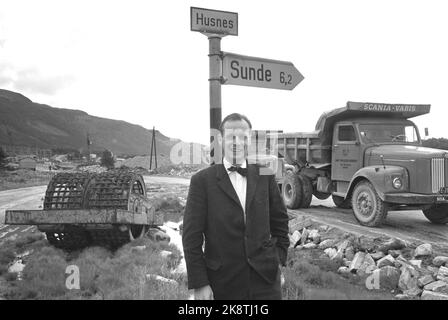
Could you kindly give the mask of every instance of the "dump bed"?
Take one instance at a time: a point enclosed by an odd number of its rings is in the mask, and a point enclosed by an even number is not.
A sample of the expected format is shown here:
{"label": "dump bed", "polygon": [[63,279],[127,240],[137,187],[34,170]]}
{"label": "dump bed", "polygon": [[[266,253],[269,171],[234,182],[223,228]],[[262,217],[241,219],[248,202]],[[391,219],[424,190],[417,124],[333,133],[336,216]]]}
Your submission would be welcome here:
{"label": "dump bed", "polygon": [[333,127],[336,122],[353,118],[374,118],[383,117],[388,118],[407,119],[429,113],[430,109],[430,105],[414,104],[396,104],[374,103],[351,102],[349,101],[345,107],[335,109],[331,111],[322,114],[316,124],[315,131],[307,133],[305,132],[283,133],[277,134],[278,140],[278,151],[279,155],[284,157],[287,163],[292,163],[296,161],[303,163],[307,162],[316,167],[324,166],[331,163],[331,147],[332,143]]}

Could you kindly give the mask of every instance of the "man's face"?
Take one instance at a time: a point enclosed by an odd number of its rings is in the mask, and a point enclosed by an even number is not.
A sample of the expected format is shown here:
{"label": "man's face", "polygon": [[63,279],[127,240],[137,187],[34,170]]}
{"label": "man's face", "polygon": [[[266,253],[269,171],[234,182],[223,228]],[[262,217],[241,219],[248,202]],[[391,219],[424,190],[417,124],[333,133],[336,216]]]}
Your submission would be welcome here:
{"label": "man's face", "polygon": [[224,156],[226,160],[233,164],[242,164],[245,160],[247,156],[248,151],[248,147],[250,140],[251,131],[247,122],[243,120],[239,120],[235,121],[226,121],[223,128],[223,140],[222,142],[223,146]]}

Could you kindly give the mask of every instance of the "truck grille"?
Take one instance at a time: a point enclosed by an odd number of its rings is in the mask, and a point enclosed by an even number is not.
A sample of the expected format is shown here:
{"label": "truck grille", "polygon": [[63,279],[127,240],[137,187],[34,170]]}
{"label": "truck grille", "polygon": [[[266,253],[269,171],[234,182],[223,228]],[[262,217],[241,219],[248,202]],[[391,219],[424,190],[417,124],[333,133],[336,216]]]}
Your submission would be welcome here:
{"label": "truck grille", "polygon": [[448,159],[444,158],[434,158],[432,159],[431,160],[431,172],[432,188],[432,192],[435,193],[446,193],[446,182],[446,175],[448,174],[447,169]]}

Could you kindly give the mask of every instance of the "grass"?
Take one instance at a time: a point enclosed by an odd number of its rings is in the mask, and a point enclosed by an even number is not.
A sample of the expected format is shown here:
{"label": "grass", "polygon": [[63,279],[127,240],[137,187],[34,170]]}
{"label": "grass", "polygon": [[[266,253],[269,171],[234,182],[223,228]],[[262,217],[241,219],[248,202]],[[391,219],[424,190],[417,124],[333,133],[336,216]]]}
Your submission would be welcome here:
{"label": "grass", "polygon": [[[149,239],[140,239],[122,247],[115,252],[99,247],[91,247],[84,250],[68,254],[52,247],[43,247],[35,246],[36,251],[27,262],[22,276],[24,280],[16,281],[9,279],[13,284],[7,295],[7,299],[67,299],[72,300],[83,299],[94,300],[98,299],[113,300],[180,299],[188,299],[188,293],[185,275],[172,273],[173,269],[179,264],[181,257],[181,252],[172,245],[160,242],[154,242]],[[66,267],[73,264],[79,268],[80,289],[69,290],[66,286],[67,275]],[[160,276],[177,281],[177,283],[170,283],[146,277],[148,274]],[[173,253],[167,257],[162,257],[160,253],[164,249]],[[135,246],[146,246],[137,250]]]}
{"label": "grass", "polygon": [[3,247],[3,245],[0,249],[0,275],[6,274],[8,272],[8,268],[9,264],[13,261],[15,257],[15,253],[13,249],[7,246],[8,247]]}
{"label": "grass", "polygon": [[32,249],[41,245],[42,247],[48,245],[48,242],[44,238],[43,234],[39,233],[35,234],[29,234],[23,237],[21,237],[13,241],[9,240],[1,242],[0,253],[0,276],[5,275],[10,278],[12,277],[7,275],[9,265],[13,262],[16,257],[16,255],[25,251],[25,248]]}
{"label": "grass", "polygon": [[47,185],[55,173],[49,172],[38,171],[34,171],[28,170],[21,169],[14,171],[0,170],[0,191],[34,186]]}

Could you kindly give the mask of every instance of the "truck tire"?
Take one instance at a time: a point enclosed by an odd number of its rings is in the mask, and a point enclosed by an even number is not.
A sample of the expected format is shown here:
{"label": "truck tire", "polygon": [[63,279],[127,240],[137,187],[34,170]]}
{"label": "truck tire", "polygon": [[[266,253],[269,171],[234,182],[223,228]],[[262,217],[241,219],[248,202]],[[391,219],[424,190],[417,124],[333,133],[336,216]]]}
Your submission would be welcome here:
{"label": "truck tire", "polygon": [[290,173],[286,175],[284,182],[282,186],[282,196],[285,204],[287,208],[292,209],[296,209],[300,207],[302,200],[302,183],[300,179],[295,173]]}
{"label": "truck tire", "polygon": [[434,206],[428,209],[422,211],[427,219],[431,222],[435,224],[444,224],[448,223],[448,206],[446,205],[437,205],[439,206]]}
{"label": "truck tire", "polygon": [[373,185],[367,180],[363,180],[358,183],[355,187],[352,196],[352,206],[355,217],[360,224],[364,226],[375,227],[380,226],[384,221],[387,215],[388,211],[387,204],[383,202],[377,193]]}
{"label": "truck tire", "polygon": [[338,208],[345,209],[350,209],[351,207],[351,203],[350,198],[346,199],[340,196],[332,195],[332,199],[335,204]]}
{"label": "truck tire", "polygon": [[300,206],[302,208],[309,208],[310,204],[311,204],[313,192],[313,188],[312,184],[310,180],[307,176],[299,174],[298,176],[301,182],[302,186],[302,200]]}

